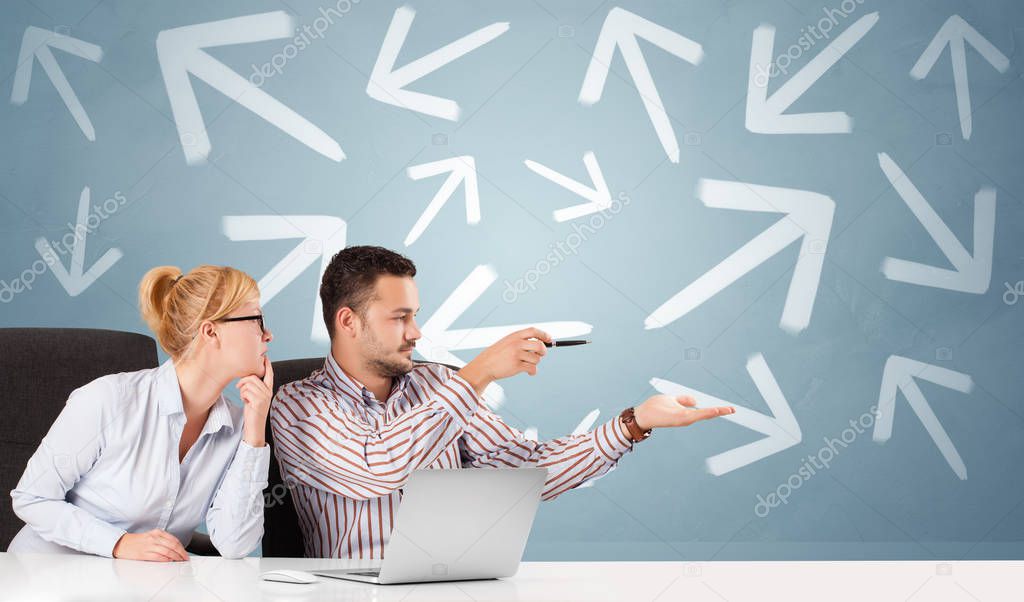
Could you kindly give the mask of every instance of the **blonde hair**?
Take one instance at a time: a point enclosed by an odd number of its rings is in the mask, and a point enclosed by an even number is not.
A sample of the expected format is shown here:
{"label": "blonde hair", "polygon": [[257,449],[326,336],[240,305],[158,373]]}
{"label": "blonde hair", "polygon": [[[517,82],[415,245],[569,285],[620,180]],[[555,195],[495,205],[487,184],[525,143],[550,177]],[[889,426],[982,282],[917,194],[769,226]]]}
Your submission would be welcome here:
{"label": "blonde hair", "polygon": [[185,275],[175,266],[162,266],[151,269],[143,277],[139,286],[139,304],[142,317],[156,336],[161,347],[174,359],[179,359],[187,353],[196,337],[200,325],[207,320],[217,320],[225,317],[248,301],[259,297],[258,285],[254,279],[242,271],[226,266],[200,265]]}

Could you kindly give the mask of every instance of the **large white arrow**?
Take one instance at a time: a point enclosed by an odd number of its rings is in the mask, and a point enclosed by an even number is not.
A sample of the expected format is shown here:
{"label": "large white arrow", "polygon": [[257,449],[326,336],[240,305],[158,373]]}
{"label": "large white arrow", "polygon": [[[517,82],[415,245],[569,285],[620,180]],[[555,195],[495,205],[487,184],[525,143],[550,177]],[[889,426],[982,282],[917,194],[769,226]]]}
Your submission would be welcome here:
{"label": "large white arrow", "polygon": [[409,167],[406,172],[410,178],[417,180],[445,173],[450,174],[413,226],[404,241],[405,246],[409,246],[418,239],[443,206],[454,193],[460,184],[465,183],[466,220],[468,224],[474,225],[480,222],[480,209],[478,183],[473,156],[461,156]]}
{"label": "large white arrow", "polygon": [[454,100],[407,90],[404,88],[419,79],[500,36],[509,29],[509,22],[498,22],[477,30],[398,69],[393,67],[403,46],[416,12],[410,7],[402,7],[396,10],[383,42],[366,89],[367,94],[378,101],[457,122],[460,112],[459,106]]}
{"label": "large white arrow", "polygon": [[555,210],[553,214],[555,221],[562,222],[605,210],[611,206],[611,195],[593,151],[587,151],[582,158],[592,183],[590,187],[568,177],[532,160],[524,160],[526,167],[543,177],[555,183],[588,200],[588,202],[561,209]]}
{"label": "large white arrow", "polygon": [[[479,265],[460,284],[421,327],[422,339],[416,346],[416,352],[428,361],[462,366],[466,363],[450,352],[457,350],[485,348],[508,334],[531,326],[543,330],[553,338],[561,338],[585,335],[591,332],[592,327],[589,323],[574,321],[561,321],[463,329],[450,329],[451,325],[496,281],[497,275],[491,266]],[[485,398],[491,407],[496,409],[505,401],[504,392],[500,386],[494,383],[485,390]]]}
{"label": "large white arrow", "polygon": [[910,406],[918,417],[955,474],[963,481],[967,478],[966,467],[957,450],[928,403],[914,378],[921,378],[936,384],[968,394],[974,386],[970,376],[948,369],[920,362],[892,354],[885,364],[880,391],[877,414],[873,435],[873,440],[878,443],[884,443],[891,438],[893,427],[896,397],[898,390],[902,391]]}
{"label": "large white arrow", "polygon": [[23,36],[11,96],[11,103],[18,105],[24,104],[28,97],[34,61],[33,54],[53,84],[59,95],[85,136],[90,141],[95,141],[95,130],[83,107],[54,57],[51,48],[56,48],[97,63],[102,59],[103,51],[99,46],[48,30],[28,25]]}
{"label": "large white arrow", "polygon": [[971,44],[999,73],[1005,73],[1009,67],[1009,59],[963,19],[958,15],[953,15],[942,26],[911,70],[910,74],[912,78],[919,80],[927,76],[939,58],[945,46],[949,46],[952,66],[955,92],[962,135],[965,140],[970,138],[972,130],[972,118],[969,85],[967,71],[965,42]]}
{"label": "large white arrow", "polygon": [[764,134],[812,134],[849,133],[852,128],[852,119],[844,111],[833,112],[790,114],[783,113],[854,46],[879,20],[878,12],[874,12],[860,18],[820,52],[769,97],[768,89],[773,63],[773,51],[775,28],[770,25],[762,25],[755,29],[752,40],[746,111],[746,126],[749,131]]}
{"label": "large white arrow", "polygon": [[799,253],[780,322],[781,329],[794,334],[801,332],[810,322],[832,223],[835,204],[830,197],[810,191],[755,185],[740,182],[700,179],[696,196],[708,207],[752,211],[785,213],[784,217],[660,306],[645,321],[645,328],[650,329],[665,326],[694,309],[750,271],[794,242],[802,239]]}
{"label": "large white arrow", "polygon": [[639,37],[694,65],[699,64],[704,56],[701,45],[675,32],[616,6],[609,11],[601,30],[578,97],[580,104],[592,105],[601,99],[616,47],[620,49],[625,64],[633,80],[658,137],[670,161],[678,164],[680,153],[678,143],[668,115],[664,107],[638,43]]}
{"label": "large white arrow", "polygon": [[[345,246],[347,226],[345,221],[337,217],[321,215],[251,215],[247,216],[225,216],[222,221],[223,232],[232,241],[272,240],[298,238],[303,240],[271,269],[258,283],[261,294],[261,305],[266,305],[282,290],[319,259],[321,264],[317,281],[318,285],[332,257]],[[323,320],[322,303],[318,294],[314,294],[314,304],[311,329],[311,340],[315,342],[329,342],[329,336]]]}
{"label": "large white arrow", "polygon": [[734,407],[735,413],[722,416],[722,418],[763,434],[765,438],[708,458],[706,462],[707,471],[716,476],[720,476],[796,445],[802,440],[802,431],[762,354],[756,353],[748,361],[745,367],[772,413],[772,417],[739,406],[667,380],[652,378],[650,382],[655,389],[664,394],[678,396],[685,395],[693,397],[697,402],[697,407],[720,406]]}
{"label": "large white arrow", "polygon": [[275,11],[165,30],[159,33],[156,41],[157,53],[168,96],[187,163],[191,165],[204,163],[211,152],[211,145],[190,79],[193,75],[317,152],[335,161],[342,161],[345,156],[339,144],[315,125],[206,53],[204,48],[293,37],[295,29],[295,20],[285,12]]}
{"label": "large white arrow", "polygon": [[86,238],[89,233],[88,220],[90,205],[90,188],[84,187],[80,196],[74,233],[75,237],[72,249],[72,255],[69,267],[65,268],[58,254],[44,237],[37,238],[34,247],[47,264],[53,274],[69,296],[77,296],[88,288],[124,255],[117,247],[107,250],[88,270],[83,272],[85,258]]}
{"label": "large white arrow", "polygon": [[974,223],[974,254],[969,253],[905,174],[887,154],[881,152],[878,156],[880,166],[893,186],[953,266],[952,270],[889,257],[884,258],[882,265],[883,274],[889,279],[915,284],[977,294],[985,293],[989,289],[992,267],[996,204],[996,192],[994,188],[983,187],[975,194]]}

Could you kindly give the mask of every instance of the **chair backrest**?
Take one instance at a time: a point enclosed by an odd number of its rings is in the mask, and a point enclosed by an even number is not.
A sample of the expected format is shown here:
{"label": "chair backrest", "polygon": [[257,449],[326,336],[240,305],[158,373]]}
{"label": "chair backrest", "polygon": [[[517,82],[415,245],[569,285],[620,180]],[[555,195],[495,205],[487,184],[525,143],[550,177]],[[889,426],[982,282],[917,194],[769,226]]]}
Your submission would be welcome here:
{"label": "chair backrest", "polygon": [[29,459],[66,403],[71,391],[104,375],[152,368],[158,365],[156,344],[152,338],[143,334],[105,330],[66,328],[2,328],[0,332],[0,389],[3,393],[2,419],[0,423],[0,542],[3,550],[24,524],[14,513],[9,493],[21,478]]}
{"label": "chair backrest", "polygon": [[[264,532],[262,543],[262,553],[264,557],[304,557],[302,536],[296,512],[288,488],[283,481],[277,459],[271,461],[269,470],[268,487],[265,491]],[[324,358],[304,358],[272,362],[274,373],[274,395],[286,383],[303,379],[324,365]],[[276,452],[270,424],[268,419],[265,438]]]}
{"label": "chair backrest", "polygon": [[[268,481],[268,487],[265,491],[264,535],[262,543],[262,553],[264,557],[304,557],[304,551],[301,532],[297,516],[288,486],[282,479],[277,460],[271,462]],[[314,371],[323,367],[325,358],[305,358],[273,362],[274,376],[274,394],[283,384],[306,378]],[[266,432],[266,439],[273,447],[273,439],[269,421]],[[454,370],[460,369],[452,365],[442,364]]]}

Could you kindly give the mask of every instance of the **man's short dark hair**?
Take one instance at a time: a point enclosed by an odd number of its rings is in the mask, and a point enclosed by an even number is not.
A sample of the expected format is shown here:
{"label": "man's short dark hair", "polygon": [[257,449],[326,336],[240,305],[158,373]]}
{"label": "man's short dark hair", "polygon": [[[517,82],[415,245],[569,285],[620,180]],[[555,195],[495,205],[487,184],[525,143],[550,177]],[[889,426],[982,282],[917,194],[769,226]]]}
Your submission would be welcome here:
{"label": "man's short dark hair", "polygon": [[329,334],[333,339],[334,331],[334,318],[338,310],[344,307],[348,307],[359,316],[364,317],[366,308],[372,298],[378,276],[386,275],[415,277],[417,269],[411,260],[398,253],[379,246],[353,246],[344,249],[335,254],[324,273],[319,292],[322,303],[325,322]]}

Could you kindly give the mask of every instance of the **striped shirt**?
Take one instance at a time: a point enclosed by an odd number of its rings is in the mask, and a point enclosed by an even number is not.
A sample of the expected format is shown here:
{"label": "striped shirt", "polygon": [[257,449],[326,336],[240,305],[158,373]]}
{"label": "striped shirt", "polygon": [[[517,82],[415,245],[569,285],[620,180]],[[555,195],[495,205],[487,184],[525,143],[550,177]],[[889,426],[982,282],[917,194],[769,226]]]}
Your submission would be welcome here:
{"label": "striped shirt", "polygon": [[394,379],[388,399],[382,405],[367,388],[344,372],[329,354],[323,367],[304,379],[281,386],[270,408],[270,422],[282,478],[289,488],[297,511],[307,557],[382,559],[402,496],[402,488],[415,469],[539,466],[549,469],[541,499],[548,500],[612,470],[621,456],[633,448],[626,430],[617,417],[586,433],[540,442],[529,439],[486,407],[474,389],[451,369],[438,364],[418,363],[410,373]]}

